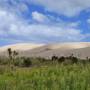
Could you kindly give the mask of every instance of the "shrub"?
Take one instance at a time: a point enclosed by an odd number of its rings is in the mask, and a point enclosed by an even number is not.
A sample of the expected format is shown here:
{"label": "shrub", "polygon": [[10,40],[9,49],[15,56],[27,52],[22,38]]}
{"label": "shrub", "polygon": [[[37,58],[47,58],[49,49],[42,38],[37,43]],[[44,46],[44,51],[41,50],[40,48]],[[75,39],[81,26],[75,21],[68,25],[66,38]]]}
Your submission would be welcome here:
{"label": "shrub", "polygon": [[0,67],[0,74],[4,74],[6,69],[5,67],[1,66]]}
{"label": "shrub", "polygon": [[26,67],[28,67],[32,65],[32,63],[30,59],[31,58],[24,58],[23,62],[23,66]]}
{"label": "shrub", "polygon": [[52,55],[52,61],[58,60],[58,57],[54,55],[53,57]]}
{"label": "shrub", "polygon": [[45,63],[43,62],[48,61],[44,58],[38,57],[39,58],[35,58],[41,63]]}
{"label": "shrub", "polygon": [[16,66],[20,66],[20,62],[22,62],[16,59],[14,62],[15,67]]}
{"label": "shrub", "polygon": [[64,62],[65,61],[65,57],[63,56],[59,58],[58,61],[60,63]]}
{"label": "shrub", "polygon": [[72,62],[73,63],[77,63],[78,62],[78,58],[77,57],[73,57],[71,58]]}

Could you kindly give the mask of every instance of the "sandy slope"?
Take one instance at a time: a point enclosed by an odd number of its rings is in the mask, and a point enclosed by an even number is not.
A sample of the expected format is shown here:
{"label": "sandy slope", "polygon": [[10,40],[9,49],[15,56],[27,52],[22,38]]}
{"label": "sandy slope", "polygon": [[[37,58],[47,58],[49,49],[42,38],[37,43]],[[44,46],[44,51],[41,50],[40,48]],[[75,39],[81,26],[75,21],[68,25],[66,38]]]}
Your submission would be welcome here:
{"label": "sandy slope", "polygon": [[39,57],[37,56],[49,58],[53,56],[51,55],[63,56],[67,56],[73,53],[74,55],[79,57],[82,58],[86,58],[87,56],[90,57],[90,42],[77,42],[75,43],[64,43],[50,44],[46,45],[38,44],[26,44],[28,43],[24,44],[19,44],[11,45],[3,47],[0,48],[0,51],[3,51],[10,47],[11,48],[15,50],[19,50],[19,55],[22,56],[29,56],[27,57],[32,56],[36,57],[34,56]]}
{"label": "sandy slope", "polygon": [[1,47],[0,46],[0,51],[4,51],[8,49],[9,48],[11,48],[13,50],[25,51],[26,50],[32,49],[43,46],[43,44],[39,44],[27,43],[20,43],[18,44],[14,44]]}
{"label": "sandy slope", "polygon": [[53,44],[45,45],[41,47],[30,50],[28,50],[25,52],[21,52],[20,54],[24,56],[34,56],[38,57],[38,56],[42,57],[46,57],[49,58],[53,56],[51,55],[63,56],[67,56],[73,53],[74,55],[79,57],[82,58],[86,58],[87,56],[90,57],[90,53],[89,55],[90,51],[90,43],[88,42],[89,43],[85,42],[82,42],[78,43],[63,43],[59,44],[61,43],[57,44]]}
{"label": "sandy slope", "polygon": [[76,49],[83,48],[90,47],[90,42],[74,42],[72,43],[61,43],[51,44],[43,46],[43,48],[56,49],[64,49],[62,50],[66,49],[64,50],[69,49]]}

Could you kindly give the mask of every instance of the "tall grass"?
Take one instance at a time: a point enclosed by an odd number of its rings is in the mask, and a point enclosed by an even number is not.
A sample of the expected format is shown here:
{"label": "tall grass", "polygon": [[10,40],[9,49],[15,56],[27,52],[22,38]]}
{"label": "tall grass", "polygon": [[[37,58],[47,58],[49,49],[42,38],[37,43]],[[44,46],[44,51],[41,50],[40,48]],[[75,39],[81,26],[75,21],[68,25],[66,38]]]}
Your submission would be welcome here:
{"label": "tall grass", "polygon": [[64,65],[63,64],[57,65],[50,65],[49,67],[49,65],[36,68],[37,67],[29,68],[17,68],[17,69],[13,71],[11,70],[7,72],[6,70],[5,72],[0,74],[0,90],[90,90],[90,64],[87,63],[86,65],[80,64],[74,64],[70,65],[72,64]]}

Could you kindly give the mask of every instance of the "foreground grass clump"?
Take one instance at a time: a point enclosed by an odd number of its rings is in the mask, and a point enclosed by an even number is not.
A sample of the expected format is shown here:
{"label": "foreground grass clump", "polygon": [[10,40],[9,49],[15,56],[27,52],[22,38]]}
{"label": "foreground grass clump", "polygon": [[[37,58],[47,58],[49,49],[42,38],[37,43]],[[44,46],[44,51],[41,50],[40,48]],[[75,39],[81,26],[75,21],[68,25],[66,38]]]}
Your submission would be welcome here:
{"label": "foreground grass clump", "polygon": [[[81,64],[74,64],[62,65],[64,64],[58,65],[58,64],[56,65],[52,65],[48,66],[50,65],[40,67],[36,68],[38,67],[26,68],[15,68],[14,70],[8,69],[8,72],[5,68],[5,71],[2,73],[0,73],[0,90],[90,90],[90,64],[85,65]],[[1,68],[0,70],[2,71]]]}

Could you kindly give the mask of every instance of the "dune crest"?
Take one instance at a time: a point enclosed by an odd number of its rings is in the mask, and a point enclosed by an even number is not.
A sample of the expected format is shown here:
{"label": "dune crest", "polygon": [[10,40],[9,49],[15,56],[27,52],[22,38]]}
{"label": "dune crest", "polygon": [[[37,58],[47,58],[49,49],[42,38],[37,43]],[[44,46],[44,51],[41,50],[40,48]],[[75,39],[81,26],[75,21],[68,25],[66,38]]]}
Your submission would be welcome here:
{"label": "dune crest", "polygon": [[1,47],[0,46],[0,51],[4,51],[8,49],[8,48],[12,48],[13,50],[17,50],[24,51],[36,48],[43,46],[45,44],[40,44],[28,43],[20,43],[18,44],[9,45]]}
{"label": "dune crest", "polygon": [[48,48],[53,49],[78,49],[83,48],[90,47],[90,42],[83,42],[77,43],[79,42],[75,42],[71,43],[60,43],[47,45]]}
{"label": "dune crest", "polygon": [[72,53],[76,56],[82,58],[90,57],[90,42],[73,42],[71,43],[61,43],[47,44],[48,45],[43,44],[39,44],[25,43],[11,45],[5,46],[0,48],[0,55],[5,55],[8,53],[3,53],[4,50],[5,52],[8,48],[12,48],[12,50],[17,50],[19,51],[19,55],[21,56],[32,57],[42,57],[49,58],[53,56],[51,55],[64,56],[71,55]]}

